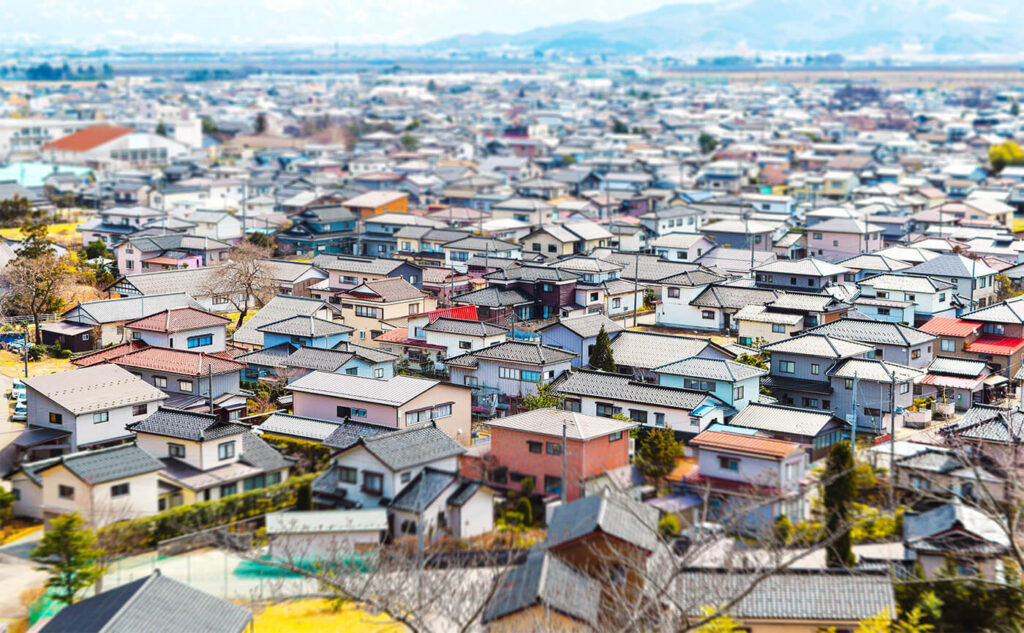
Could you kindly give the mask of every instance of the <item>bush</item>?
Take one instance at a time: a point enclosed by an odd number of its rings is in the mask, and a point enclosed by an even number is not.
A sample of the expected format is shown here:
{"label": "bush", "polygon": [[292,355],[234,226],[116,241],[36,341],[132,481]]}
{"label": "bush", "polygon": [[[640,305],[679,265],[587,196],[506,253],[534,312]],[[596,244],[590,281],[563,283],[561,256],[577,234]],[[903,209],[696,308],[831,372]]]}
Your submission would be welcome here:
{"label": "bush", "polygon": [[47,347],[40,345],[31,345],[28,349],[28,356],[29,360],[33,361],[37,361],[41,359],[45,356],[47,352]]}
{"label": "bush", "polygon": [[303,471],[308,472],[315,472],[323,470],[327,467],[331,452],[330,448],[319,443],[271,434],[262,434],[262,439],[271,445],[279,449],[286,455],[298,457],[303,460]]}
{"label": "bush", "polygon": [[774,524],[774,535],[778,544],[783,545],[788,545],[793,536],[795,529],[792,523],[787,516],[783,514],[778,517]]}
{"label": "bush", "polygon": [[526,526],[531,526],[533,523],[533,508],[530,499],[526,497],[521,497],[517,503],[516,510],[522,517],[522,524]]}
{"label": "bush", "polygon": [[679,520],[673,514],[666,514],[658,521],[658,529],[663,538],[669,539],[677,535],[680,530]]}
{"label": "bush", "polygon": [[296,510],[305,511],[313,510],[313,497],[311,483],[302,483],[297,490]]}
{"label": "bush", "polygon": [[59,343],[47,348],[48,354],[54,358],[63,359],[70,358],[71,354],[70,350],[63,349]]}

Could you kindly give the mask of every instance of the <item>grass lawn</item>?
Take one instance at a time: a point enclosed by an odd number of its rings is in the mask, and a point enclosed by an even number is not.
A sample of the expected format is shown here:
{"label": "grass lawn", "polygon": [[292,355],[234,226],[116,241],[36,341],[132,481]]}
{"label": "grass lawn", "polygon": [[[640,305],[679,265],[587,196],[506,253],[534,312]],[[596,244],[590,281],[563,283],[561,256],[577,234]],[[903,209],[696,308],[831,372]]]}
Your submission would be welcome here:
{"label": "grass lawn", "polygon": [[[71,223],[49,224],[49,237],[54,241],[63,245],[81,243],[81,236],[77,230],[77,222],[69,222]],[[13,227],[0,229],[0,236],[9,239],[19,240],[23,238],[19,227]]]}
{"label": "grass lawn", "polygon": [[254,633],[399,633],[404,630],[403,626],[390,620],[386,615],[372,616],[353,606],[347,604],[337,611],[333,610],[329,601],[324,599],[306,599],[286,602],[270,606],[261,614],[255,618]]}
{"label": "grass lawn", "polygon": [[[29,361],[29,375],[34,376],[66,371],[74,368],[69,359],[57,359],[46,357],[36,362]],[[0,372],[11,377],[24,377],[24,366],[21,356],[5,350],[0,350]]]}
{"label": "grass lawn", "polygon": [[1024,231],[1024,218],[1014,218],[1013,223],[1013,227],[1012,229],[1014,233]]}

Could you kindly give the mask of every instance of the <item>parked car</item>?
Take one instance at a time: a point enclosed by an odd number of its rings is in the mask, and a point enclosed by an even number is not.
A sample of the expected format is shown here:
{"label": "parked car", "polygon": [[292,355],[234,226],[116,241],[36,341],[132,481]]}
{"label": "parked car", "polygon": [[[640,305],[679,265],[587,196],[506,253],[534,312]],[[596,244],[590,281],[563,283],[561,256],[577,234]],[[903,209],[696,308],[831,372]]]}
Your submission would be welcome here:
{"label": "parked car", "polygon": [[12,386],[7,398],[14,400],[24,400],[26,396],[26,391],[24,383],[19,379],[14,379]]}
{"label": "parked car", "polygon": [[27,401],[23,399],[17,401],[15,405],[14,411],[11,417],[12,421],[16,421],[23,422],[27,420]]}

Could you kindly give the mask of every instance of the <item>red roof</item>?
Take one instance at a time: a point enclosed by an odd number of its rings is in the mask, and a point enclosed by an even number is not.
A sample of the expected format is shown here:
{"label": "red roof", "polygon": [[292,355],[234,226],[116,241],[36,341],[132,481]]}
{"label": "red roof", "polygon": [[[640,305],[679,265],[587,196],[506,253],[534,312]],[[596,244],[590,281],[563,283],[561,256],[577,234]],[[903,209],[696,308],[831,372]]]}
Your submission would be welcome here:
{"label": "red roof", "polygon": [[422,340],[408,338],[408,328],[395,328],[383,334],[372,339],[377,342],[390,343],[427,349],[446,350],[447,346],[430,344]]}
{"label": "red roof", "polygon": [[980,323],[965,321],[957,318],[945,317],[934,317],[918,328],[924,331],[935,335],[942,336],[963,337],[969,335],[981,327]]}
{"label": "red roof", "polygon": [[1020,338],[1003,337],[995,336],[986,336],[980,338],[966,346],[966,350],[972,352],[976,353],[1000,355],[1009,355],[1016,352],[1024,347],[1024,339]]}
{"label": "red roof", "polygon": [[122,356],[126,354],[146,348],[148,344],[140,340],[132,340],[127,342],[98,350],[94,352],[77,358],[70,362],[80,367],[87,367],[99,364],[108,360]]}
{"label": "red roof", "polygon": [[230,359],[217,355],[156,347],[147,348],[121,356],[111,361],[119,365],[200,377],[207,375],[212,368],[212,374],[221,374],[239,370],[247,367],[246,363]]}
{"label": "red roof", "polygon": [[134,131],[133,128],[117,126],[101,125],[95,125],[83,129],[42,146],[44,150],[51,149],[56,150],[84,152],[109,142]]}
{"label": "red roof", "polygon": [[166,310],[128,323],[125,325],[134,330],[142,330],[155,332],[168,333],[225,325],[232,320],[225,317],[201,310],[189,307],[184,307]]}
{"label": "red roof", "polygon": [[802,447],[797,443],[779,439],[717,431],[704,431],[690,441],[691,445],[708,448],[714,450],[724,450],[763,455],[774,457],[783,457]]}
{"label": "red roof", "polygon": [[473,305],[467,305],[463,306],[458,306],[413,314],[409,315],[409,319],[425,315],[429,315],[429,322],[432,323],[437,319],[443,317],[462,320],[470,320],[474,321],[478,320],[477,306]]}

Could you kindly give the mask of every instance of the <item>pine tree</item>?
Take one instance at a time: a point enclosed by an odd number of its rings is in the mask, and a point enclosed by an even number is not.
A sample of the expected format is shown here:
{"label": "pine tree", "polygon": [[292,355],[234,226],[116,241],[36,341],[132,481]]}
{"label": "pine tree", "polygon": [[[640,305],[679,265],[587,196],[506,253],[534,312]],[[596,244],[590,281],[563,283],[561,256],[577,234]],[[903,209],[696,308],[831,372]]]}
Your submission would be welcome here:
{"label": "pine tree", "polygon": [[646,476],[653,480],[656,490],[659,486],[660,481],[675,469],[676,461],[684,455],[683,445],[675,439],[674,431],[669,428],[656,428],[649,431],[643,439],[639,440],[635,462],[636,467]]}
{"label": "pine tree", "polygon": [[93,531],[85,527],[86,521],[77,512],[55,518],[51,523],[51,528],[44,534],[40,543],[30,554],[30,558],[41,565],[40,569],[49,573],[50,577],[45,583],[47,587],[54,590],[57,599],[67,604],[71,604],[79,592],[93,585],[104,573],[103,565],[99,564],[104,551],[96,547],[96,537]]}
{"label": "pine tree", "polygon": [[602,324],[593,349],[590,355],[590,361],[589,365],[591,369],[607,371],[612,373],[616,372],[617,368],[613,356],[610,339]]}
{"label": "pine tree", "polygon": [[827,535],[835,540],[827,550],[827,565],[832,568],[841,567],[851,567],[856,563],[853,555],[850,522],[850,510],[856,496],[856,484],[853,455],[849,444],[845,442],[837,442],[832,448],[827,459],[824,477],[825,482],[823,500],[826,516],[825,526]]}

